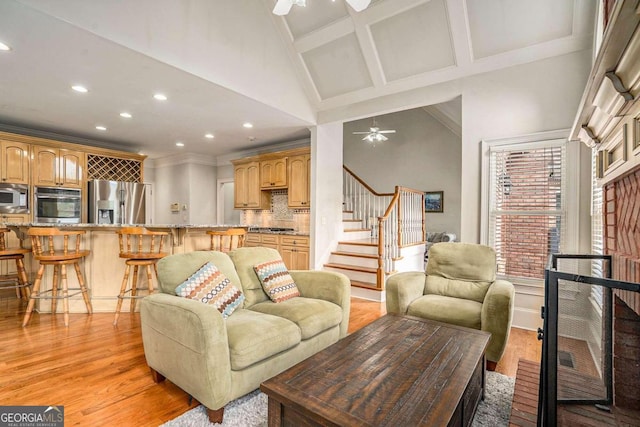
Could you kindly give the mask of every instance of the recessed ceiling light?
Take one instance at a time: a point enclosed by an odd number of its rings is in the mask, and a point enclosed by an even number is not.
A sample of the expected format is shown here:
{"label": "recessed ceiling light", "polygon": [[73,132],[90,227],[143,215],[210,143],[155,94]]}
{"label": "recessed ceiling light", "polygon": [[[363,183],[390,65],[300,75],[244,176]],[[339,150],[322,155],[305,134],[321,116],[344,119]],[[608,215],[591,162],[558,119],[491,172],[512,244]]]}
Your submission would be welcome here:
{"label": "recessed ceiling light", "polygon": [[213,139],[214,137],[214,135],[210,133],[206,133],[208,134],[205,134],[205,138],[209,139]]}
{"label": "recessed ceiling light", "polygon": [[253,126],[253,124],[249,122],[245,122],[243,125],[244,128],[252,128]]}
{"label": "recessed ceiling light", "polygon": [[181,142],[176,142],[175,146],[176,145],[178,147],[184,147],[185,144]]}
{"label": "recessed ceiling light", "polygon": [[99,126],[94,127],[98,130],[102,131],[106,131],[108,129],[104,126],[98,125]]}
{"label": "recessed ceiling light", "polygon": [[88,91],[89,90],[85,87],[81,85],[76,85],[72,86],[72,88],[73,90],[81,93],[87,93]]}
{"label": "recessed ceiling light", "polygon": [[166,95],[159,93],[157,93],[152,96],[157,100],[163,101],[167,100],[167,99]]}
{"label": "recessed ceiling light", "polygon": [[9,51],[11,50],[10,46],[9,46],[2,42],[0,42],[0,51]]}
{"label": "recessed ceiling light", "polygon": [[126,112],[121,112],[120,115],[121,117],[126,118],[132,118],[132,115],[130,113]]}

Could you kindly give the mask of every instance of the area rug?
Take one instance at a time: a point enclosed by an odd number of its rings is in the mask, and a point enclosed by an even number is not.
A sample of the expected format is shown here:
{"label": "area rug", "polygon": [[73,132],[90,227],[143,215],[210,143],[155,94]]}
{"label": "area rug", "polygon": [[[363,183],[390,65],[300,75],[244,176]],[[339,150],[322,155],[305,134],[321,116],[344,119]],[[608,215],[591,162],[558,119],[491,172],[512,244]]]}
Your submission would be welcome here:
{"label": "area rug", "polygon": [[[225,408],[224,421],[221,425],[210,423],[203,406],[199,406],[164,424],[160,427],[208,427],[212,426],[235,427],[262,427],[267,425],[267,396],[258,390],[229,403]],[[486,426],[499,427],[508,425],[515,379],[495,372],[487,372],[487,384],[485,396],[485,400],[480,403],[472,425],[476,427]]]}

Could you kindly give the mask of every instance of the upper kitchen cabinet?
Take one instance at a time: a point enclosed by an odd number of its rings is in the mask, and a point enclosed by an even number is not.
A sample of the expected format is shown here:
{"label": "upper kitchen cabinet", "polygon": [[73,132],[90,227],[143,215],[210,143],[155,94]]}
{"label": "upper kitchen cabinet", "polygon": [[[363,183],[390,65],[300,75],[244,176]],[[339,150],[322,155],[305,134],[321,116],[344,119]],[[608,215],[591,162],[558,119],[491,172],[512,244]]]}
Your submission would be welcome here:
{"label": "upper kitchen cabinet", "polygon": [[260,162],[256,161],[251,161],[244,163],[234,163],[234,207],[237,209],[268,209],[270,202],[269,193],[261,192],[260,181]]}
{"label": "upper kitchen cabinet", "polygon": [[84,170],[85,152],[37,145],[33,147],[33,158],[34,162],[33,173],[33,185],[38,186],[42,186],[76,188],[81,188],[84,181]]}
{"label": "upper kitchen cabinet", "polygon": [[285,157],[281,158],[260,161],[260,180],[262,189],[272,189],[287,188],[287,158]]}
{"label": "upper kitchen cabinet", "polygon": [[29,169],[30,161],[29,154],[31,145],[19,142],[0,140],[0,150],[2,157],[0,160],[0,172],[2,183],[29,184]]}
{"label": "upper kitchen cabinet", "polygon": [[288,206],[294,208],[310,208],[310,154],[305,154],[303,155],[293,156],[289,158],[288,173],[289,177],[288,198]]}

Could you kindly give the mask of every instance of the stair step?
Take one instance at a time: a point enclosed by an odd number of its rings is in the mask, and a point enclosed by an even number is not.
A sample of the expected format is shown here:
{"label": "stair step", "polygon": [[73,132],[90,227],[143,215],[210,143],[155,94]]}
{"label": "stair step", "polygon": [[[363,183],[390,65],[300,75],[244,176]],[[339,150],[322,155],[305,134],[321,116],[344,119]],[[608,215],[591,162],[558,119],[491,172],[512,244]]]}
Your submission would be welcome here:
{"label": "stair step", "polygon": [[371,283],[359,281],[351,280],[351,286],[379,291],[382,291],[382,289],[378,289],[375,283]]}
{"label": "stair step", "polygon": [[365,254],[356,252],[344,251],[336,251],[331,253],[332,255],[347,256],[363,258],[372,259],[377,259],[378,257],[377,255],[369,254]]}
{"label": "stair step", "polygon": [[364,231],[368,232],[372,231],[368,228],[355,228],[351,229],[345,229],[344,232],[362,232]]}
{"label": "stair step", "polygon": [[341,221],[346,222],[360,222],[363,220],[359,219],[344,219]]}
{"label": "stair step", "polygon": [[373,246],[377,247],[378,243],[377,239],[369,238],[367,239],[360,239],[356,240],[340,241],[337,243],[341,244],[350,245],[369,246]]}
{"label": "stair step", "polygon": [[326,263],[328,264],[324,264],[324,267],[330,268],[334,268],[359,272],[376,274],[377,273],[377,269],[375,268],[355,266],[353,265],[334,263]]}

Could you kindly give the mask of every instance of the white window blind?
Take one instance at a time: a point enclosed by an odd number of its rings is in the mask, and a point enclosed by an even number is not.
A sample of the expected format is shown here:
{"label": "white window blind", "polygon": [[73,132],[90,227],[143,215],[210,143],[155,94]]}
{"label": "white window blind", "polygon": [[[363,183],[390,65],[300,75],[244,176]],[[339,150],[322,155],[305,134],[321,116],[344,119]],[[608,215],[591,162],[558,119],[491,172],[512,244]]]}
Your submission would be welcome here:
{"label": "white window blind", "polygon": [[[591,226],[591,249],[593,254],[600,255],[604,253],[603,214],[603,189],[597,185],[596,175],[597,155],[597,150],[593,150],[592,157],[592,164],[591,177],[592,181]],[[593,260],[591,266],[591,274],[595,277],[604,277],[603,265],[603,261],[599,260]],[[602,287],[598,286],[592,286],[591,296],[598,307],[602,307]]]}
{"label": "white window blind", "polygon": [[543,279],[545,266],[551,253],[562,252],[565,223],[566,149],[564,141],[553,140],[533,143],[504,145],[490,148],[489,228],[488,233],[489,243],[497,251],[498,275],[510,278]]}

